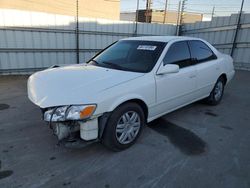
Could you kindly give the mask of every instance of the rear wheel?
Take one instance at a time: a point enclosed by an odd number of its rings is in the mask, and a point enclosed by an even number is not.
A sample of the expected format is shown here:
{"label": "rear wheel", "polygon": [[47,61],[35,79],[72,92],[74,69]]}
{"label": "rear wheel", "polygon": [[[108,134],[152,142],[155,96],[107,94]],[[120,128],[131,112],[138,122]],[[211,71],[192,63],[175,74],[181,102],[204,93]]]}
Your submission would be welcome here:
{"label": "rear wheel", "polygon": [[118,151],[125,149],[129,147],[135,143],[137,139],[140,135],[143,128],[145,124],[145,117],[142,108],[136,103],[125,103],[114,110],[109,119],[106,126],[102,140],[103,144],[109,148],[113,150]]}
{"label": "rear wheel", "polygon": [[217,81],[212,91],[209,96],[209,97],[206,98],[206,102],[211,105],[215,105],[219,104],[222,98],[224,93],[224,89],[225,81],[223,77],[220,77]]}

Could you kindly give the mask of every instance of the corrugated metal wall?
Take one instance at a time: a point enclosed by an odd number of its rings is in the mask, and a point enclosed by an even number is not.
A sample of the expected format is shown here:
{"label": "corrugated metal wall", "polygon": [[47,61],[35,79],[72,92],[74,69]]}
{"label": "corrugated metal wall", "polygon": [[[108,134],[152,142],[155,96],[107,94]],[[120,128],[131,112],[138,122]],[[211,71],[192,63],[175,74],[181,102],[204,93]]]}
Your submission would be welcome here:
{"label": "corrugated metal wall", "polygon": [[[234,37],[237,25],[238,14],[234,14],[227,17],[215,17],[210,21],[202,22],[198,22],[191,24],[185,24],[183,30],[182,34],[188,36],[197,37],[202,38],[208,41],[212,44],[219,50],[225,53],[230,54],[232,49]],[[250,14],[242,14],[239,32],[238,31],[238,36],[236,42],[236,46],[233,57],[235,62],[235,67],[241,69],[246,69],[250,70]]]}
{"label": "corrugated metal wall", "polygon": [[[77,62],[76,57],[76,26],[74,17],[41,13],[14,10],[0,9],[0,74],[6,73],[8,74],[27,73],[46,68],[55,64],[73,64]],[[79,18],[79,34],[80,56],[80,62],[85,62],[93,56],[96,52],[117,40],[126,37],[133,36],[135,29],[135,22],[115,21],[101,19]],[[174,35],[176,30],[176,26],[170,25],[154,24],[138,23],[138,35]]]}

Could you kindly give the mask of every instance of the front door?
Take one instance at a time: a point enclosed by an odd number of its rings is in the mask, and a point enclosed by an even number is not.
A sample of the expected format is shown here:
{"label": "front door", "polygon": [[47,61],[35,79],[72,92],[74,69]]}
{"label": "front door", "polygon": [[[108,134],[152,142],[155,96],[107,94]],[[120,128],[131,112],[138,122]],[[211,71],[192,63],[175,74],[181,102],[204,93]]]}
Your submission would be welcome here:
{"label": "front door", "polygon": [[179,65],[180,69],[178,73],[172,73],[161,75],[155,75],[156,83],[156,94],[157,108],[156,113],[161,114],[171,111],[188,103],[192,102],[195,98],[194,94],[196,89],[196,68],[192,65],[190,53],[187,42],[185,41],[179,41],[172,44],[168,50],[164,58],[163,62],[161,66],[168,64],[175,64]]}

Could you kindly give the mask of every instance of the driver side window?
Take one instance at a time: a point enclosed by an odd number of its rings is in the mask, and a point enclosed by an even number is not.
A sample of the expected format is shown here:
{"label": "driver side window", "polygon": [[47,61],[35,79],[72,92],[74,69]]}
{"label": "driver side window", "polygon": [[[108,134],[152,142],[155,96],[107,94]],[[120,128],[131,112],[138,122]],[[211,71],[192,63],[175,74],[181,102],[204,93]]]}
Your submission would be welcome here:
{"label": "driver side window", "polygon": [[169,64],[175,64],[179,65],[180,68],[183,68],[191,65],[190,60],[191,58],[187,41],[180,41],[172,44],[169,48],[163,60],[164,64],[164,65]]}

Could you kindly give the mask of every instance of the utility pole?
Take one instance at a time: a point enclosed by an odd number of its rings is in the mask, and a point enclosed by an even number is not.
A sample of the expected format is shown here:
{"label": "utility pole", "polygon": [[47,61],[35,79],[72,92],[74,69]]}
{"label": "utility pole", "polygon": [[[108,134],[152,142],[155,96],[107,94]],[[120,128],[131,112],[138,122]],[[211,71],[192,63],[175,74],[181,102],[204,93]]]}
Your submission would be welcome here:
{"label": "utility pole", "polygon": [[78,16],[79,7],[78,2],[79,4],[78,0],[76,0],[76,52],[77,64],[81,63],[80,62],[79,55],[79,19],[78,21],[79,14]]}
{"label": "utility pole", "polygon": [[165,5],[164,15],[163,24],[167,21],[166,20],[167,8],[168,0],[166,0]]}
{"label": "utility pole", "polygon": [[147,0],[146,3],[146,23],[149,23],[150,19],[149,20],[149,16],[151,9],[151,5],[152,1],[151,3],[152,0]]}
{"label": "utility pole", "polygon": [[213,6],[211,17],[211,21],[214,16],[215,12],[215,6]]}
{"label": "utility pole", "polygon": [[244,0],[242,0],[241,5],[240,11],[238,16],[237,25],[235,32],[234,38],[231,51],[231,55],[233,58],[234,51],[236,47],[237,42],[237,38],[238,32],[241,26],[241,18],[244,4]]}
{"label": "utility pole", "polygon": [[135,20],[136,18],[135,22],[136,26],[135,24],[135,30],[134,35],[137,36],[138,23],[139,15],[139,0],[137,0],[137,5],[136,12],[136,16]]}

